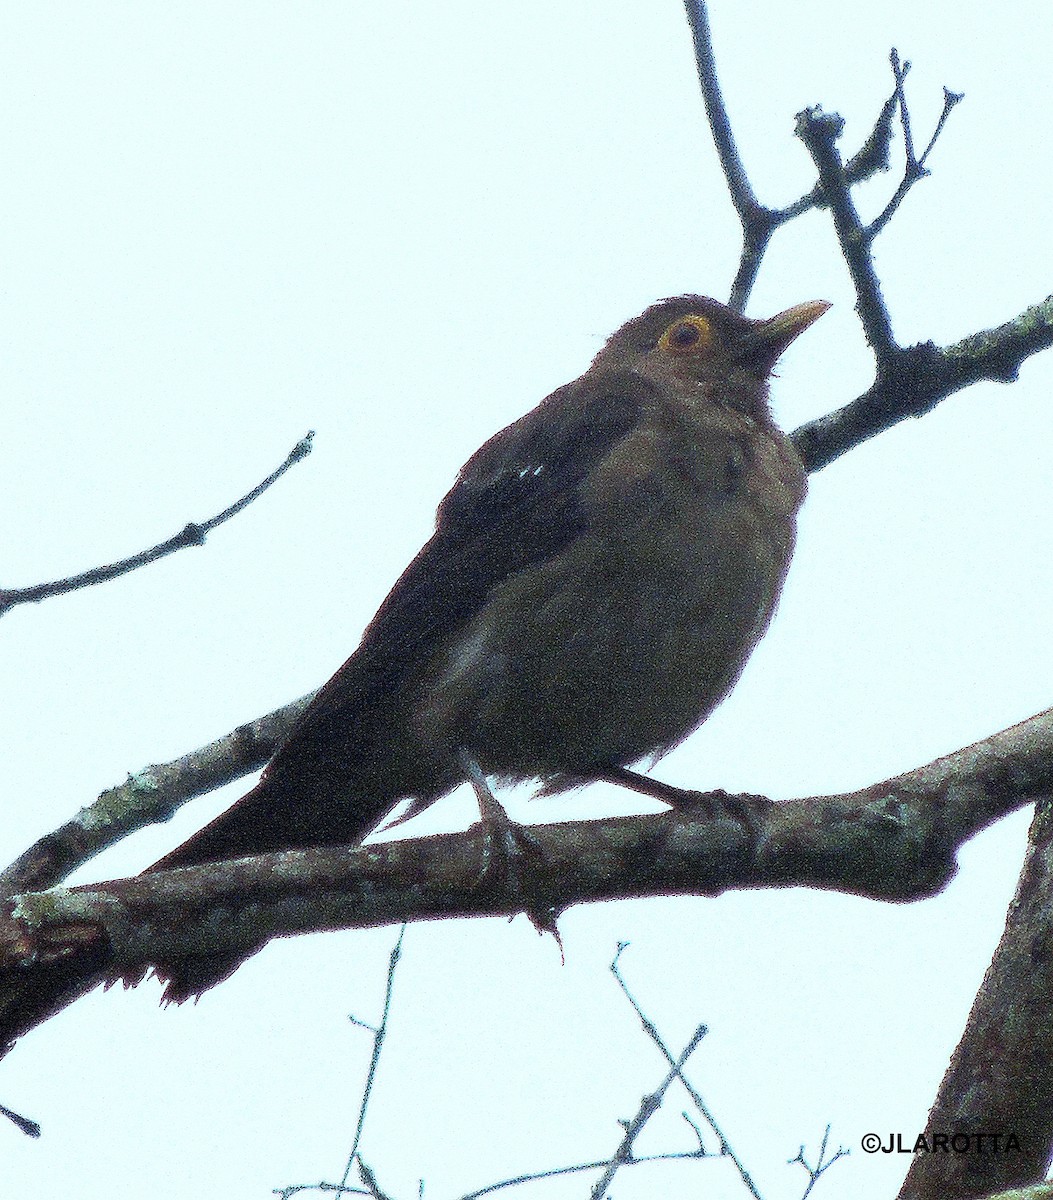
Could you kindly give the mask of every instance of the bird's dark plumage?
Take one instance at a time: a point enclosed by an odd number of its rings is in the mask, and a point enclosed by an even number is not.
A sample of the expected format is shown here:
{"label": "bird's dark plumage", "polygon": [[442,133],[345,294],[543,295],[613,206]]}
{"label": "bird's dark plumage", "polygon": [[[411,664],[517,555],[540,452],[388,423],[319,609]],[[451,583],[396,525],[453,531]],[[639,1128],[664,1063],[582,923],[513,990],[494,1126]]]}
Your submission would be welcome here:
{"label": "bird's dark plumage", "polygon": [[439,508],[434,535],[399,579],[366,630],[360,646],[320,692],[274,756],[255,789],[151,870],[279,850],[358,842],[407,796],[421,809],[463,781],[462,751],[496,778],[542,778],[551,790],[673,746],[701,722],[730,689],[771,617],[792,551],[795,515],[804,493],[804,470],[768,412],[767,379],[780,352],[828,307],[820,302],[798,306],[767,321],[750,321],[705,296],[682,296],[656,304],[613,334],[588,371],[484,444],[468,461]]}

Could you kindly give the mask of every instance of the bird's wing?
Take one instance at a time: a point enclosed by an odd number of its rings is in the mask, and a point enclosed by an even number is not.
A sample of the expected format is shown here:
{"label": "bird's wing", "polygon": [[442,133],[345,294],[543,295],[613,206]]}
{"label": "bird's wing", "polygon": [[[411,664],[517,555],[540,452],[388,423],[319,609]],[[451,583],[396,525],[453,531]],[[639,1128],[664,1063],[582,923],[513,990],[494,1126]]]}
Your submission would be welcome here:
{"label": "bird's wing", "polygon": [[371,713],[384,721],[385,697],[397,696],[401,685],[425,668],[443,642],[479,611],[491,590],[514,573],[553,558],[578,536],[584,524],[580,487],[593,468],[635,427],[653,394],[650,386],[633,374],[617,372],[587,376],[556,391],[532,411],[491,438],[468,460],[438,510],[435,532],[392,589],[365,632],[359,648],[316,697],[286,744],[329,739],[351,719],[372,742]]}
{"label": "bird's wing", "polygon": [[363,639],[363,648],[383,631],[411,628],[420,635],[435,629],[451,631],[476,613],[494,586],[520,571],[555,557],[581,533],[585,517],[581,501],[581,486],[592,470],[636,426],[652,389],[636,376],[616,374],[584,378],[554,393],[531,412],[490,439],[467,462],[438,510],[435,533],[395,586]]}

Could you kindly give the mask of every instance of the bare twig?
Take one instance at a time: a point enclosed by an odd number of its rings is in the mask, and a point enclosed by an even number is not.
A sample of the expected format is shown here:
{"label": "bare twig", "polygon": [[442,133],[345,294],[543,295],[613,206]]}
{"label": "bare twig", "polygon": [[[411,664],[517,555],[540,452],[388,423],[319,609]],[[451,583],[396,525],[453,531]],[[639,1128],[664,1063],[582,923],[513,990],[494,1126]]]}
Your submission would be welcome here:
{"label": "bare twig", "polygon": [[23,1133],[32,1138],[39,1138],[41,1134],[41,1128],[37,1122],[23,1116],[0,1104],[0,1114],[17,1126]]}
{"label": "bare twig", "polygon": [[686,0],[686,11],[693,38],[698,75],[710,128],[733,203],[742,225],[743,244],[739,267],[728,304],[739,311],[743,311],[768,242],[779,222],[775,215],[757,200],[736,145],[717,76],[714,53],[705,0]]}
{"label": "bare twig", "polygon": [[952,92],[944,85],[944,101],[941,113],[929,142],[918,161],[919,166],[923,168],[935,144],[942,132],[945,124],[953,108],[964,99],[964,93]]}
{"label": "bare twig", "polygon": [[800,1163],[808,1173],[809,1180],[801,1199],[805,1200],[810,1194],[821,1176],[840,1159],[848,1155],[850,1151],[840,1146],[830,1159],[825,1159],[830,1131],[828,1124],[822,1137],[817,1160],[814,1169],[807,1161],[805,1157],[805,1147],[801,1145],[797,1155],[789,1163]]}
{"label": "bare twig", "polygon": [[321,1181],[316,1184],[291,1185],[286,1187],[272,1189],[273,1194],[279,1196],[283,1200],[291,1200],[291,1197],[307,1192],[315,1191],[340,1196],[350,1195],[365,1196],[372,1194],[364,1188],[353,1186],[342,1186],[329,1182]]}
{"label": "bare twig", "polygon": [[706,1026],[699,1025],[682,1052],[655,1091],[643,1096],[637,1112],[631,1120],[625,1123],[624,1134],[614,1154],[607,1163],[603,1173],[590,1190],[591,1200],[601,1200],[614,1176],[621,1167],[634,1161],[633,1144],[648,1121],[660,1107],[665,1094],[672,1082],[680,1076],[681,1069],[706,1034]]}
{"label": "bare twig", "polygon": [[737,147],[717,77],[715,57],[705,0],[687,0],[685,7],[694,45],[698,76],[710,128],[733,203],[745,228],[756,220],[762,207],[754,192]]}
{"label": "bare twig", "polygon": [[186,547],[204,545],[207,534],[219,525],[229,520],[254,501],[292,466],[310,453],[314,433],[310,430],[291,450],[282,464],[249,492],[224,510],[205,521],[188,523],[179,533],[161,543],[118,562],[101,566],[71,577],[23,588],[0,589],[0,616],[17,605],[36,602],[108,581],[145,566]]}
{"label": "bare twig", "polygon": [[[591,1162],[583,1163],[528,1173],[490,1184],[462,1196],[458,1200],[477,1200],[481,1197],[511,1187],[557,1177],[594,1171],[606,1166],[608,1160],[599,1160]],[[680,1161],[710,1157],[702,1148],[696,1150],[636,1156],[625,1162],[621,1166],[637,1166],[659,1162]]]}
{"label": "bare twig", "polygon": [[374,1031],[374,1043],[365,1086],[363,1092],[351,1151],[340,1184],[341,1188],[346,1187],[352,1168],[359,1156],[359,1148],[368,1105],[380,1056],[386,1035],[393,991],[393,986],[396,969],[401,956],[401,948],[406,928],[403,923],[390,956],[384,1002],[380,1024]]}
{"label": "bare twig", "polygon": [[866,241],[870,244],[888,223],[913,185],[929,174],[926,162],[938,139],[952,110],[964,97],[964,93],[955,93],[944,87],[944,100],[943,109],[928,143],[920,158],[915,153],[910,118],[905,92],[905,79],[911,65],[908,60],[901,63],[897,50],[893,48],[889,56],[895,82],[893,99],[900,113],[903,134],[905,164],[903,178],[883,212],[862,231]]}
{"label": "bare twig", "polygon": [[[681,1072],[678,1077],[705,1121],[719,1140],[721,1154],[730,1158],[750,1194],[760,1200],[760,1195],[749,1173],[736,1154],[712,1113],[700,1094]],[[671,1066],[675,1059],[654,1024],[646,1015],[625,981],[619,969],[619,960],[628,943],[619,944],[610,968],[624,994],[636,1013],[645,1031]]]}

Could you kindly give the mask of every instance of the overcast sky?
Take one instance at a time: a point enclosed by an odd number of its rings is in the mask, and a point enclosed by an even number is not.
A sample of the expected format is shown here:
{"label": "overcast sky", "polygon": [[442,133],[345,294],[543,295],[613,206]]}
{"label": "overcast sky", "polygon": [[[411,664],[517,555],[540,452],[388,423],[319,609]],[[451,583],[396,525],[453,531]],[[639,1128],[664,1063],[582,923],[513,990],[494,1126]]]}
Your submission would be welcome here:
{"label": "overcast sky", "polygon": [[[609,332],[658,297],[691,290],[727,298],[739,236],[705,127],[687,29],[679,2],[211,3],[6,4],[0,12],[0,382],[0,586],[35,583],[127,555],[221,509],[274,467],[308,428],[317,430],[315,454],[205,546],[103,587],[11,612],[0,627],[0,760],[5,788],[0,855],[5,863],[130,771],[175,757],[320,684],[347,657],[386,591],[429,533],[436,504],[476,445],[584,369]],[[689,1070],[769,1200],[800,1196],[804,1173],[784,1164],[823,1133],[853,1151],[818,1195],[893,1195],[907,1162],[860,1151],[862,1133],[918,1132],[1003,924],[1025,842],[1028,814],[1017,814],[966,847],[957,881],[939,898],[899,907],[801,890],[613,904],[569,911],[560,921],[567,961],[522,918],[433,923],[409,928],[363,1152],[391,1196],[454,1197],[497,1178],[611,1155],[640,1099],[666,1072],[606,970],[619,940],[632,941],[621,966],[652,1019],[678,1049],[700,1021],[710,1029]],[[814,475],[782,608],[733,695],[655,774],[672,782],[789,797],[847,790],[921,764],[1050,706],[1052,355],[1028,361],[1016,386],[978,385]],[[265,1198],[274,1187],[339,1178],[350,1145],[370,1040],[346,1018],[377,1019],[395,929],[294,939],[269,947],[198,1005],[161,1012],[157,984],[88,997],[27,1037],[0,1066],[0,1101],[42,1122],[40,1142],[0,1124],[0,1193],[81,1200],[131,1196]],[[794,113],[815,102],[846,117],[848,150],[864,137],[890,86],[889,47],[910,59],[915,128],[926,137],[948,86],[967,97],[875,255],[899,339],[947,342],[1005,320],[1050,293],[1048,4],[929,3],[760,5],[713,0],[719,70],[740,145],[762,200],[780,205],[812,186],[810,158],[792,135]],[[870,383],[871,366],[827,217],[814,214],[777,234],[748,308],[757,317],[817,297],[835,306],[784,358],[772,393],[786,429],[847,402]],[[144,832],[78,872],[76,883],[133,873],[179,842],[245,790],[244,782],[188,805],[169,825]],[[617,1198],[743,1195],[726,1162],[627,1170],[613,1188]],[[652,810],[624,793],[599,790],[509,807],[528,821]],[[671,1096],[639,1152],[688,1148],[683,1096]],[[411,827],[421,833],[468,824],[473,803],[458,792]],[[535,1196],[585,1197],[589,1179],[539,1184]],[[860,206],[876,212],[896,183],[890,176],[863,188]]]}

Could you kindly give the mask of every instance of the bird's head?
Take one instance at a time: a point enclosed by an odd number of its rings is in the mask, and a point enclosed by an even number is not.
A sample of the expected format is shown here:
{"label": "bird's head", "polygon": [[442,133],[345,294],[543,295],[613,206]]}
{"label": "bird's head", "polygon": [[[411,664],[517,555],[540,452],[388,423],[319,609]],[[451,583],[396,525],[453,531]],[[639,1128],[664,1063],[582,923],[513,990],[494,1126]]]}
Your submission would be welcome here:
{"label": "bird's head", "polygon": [[749,319],[708,296],[686,295],[660,301],[615,331],[594,361],[593,370],[629,370],[662,385],[700,385],[712,401],[725,403],[759,417],[766,412],[766,382],[776,362],[792,341],[831,307],[826,301],[804,302],[764,320]]}

